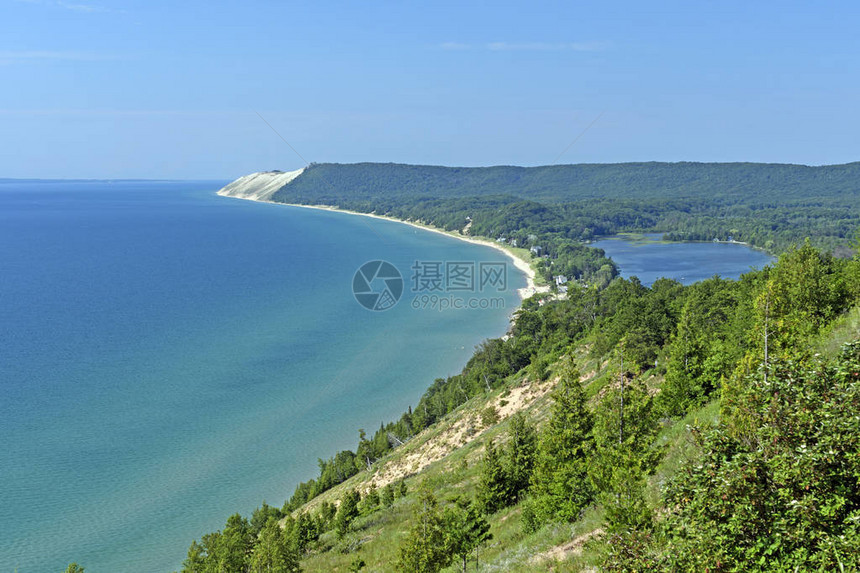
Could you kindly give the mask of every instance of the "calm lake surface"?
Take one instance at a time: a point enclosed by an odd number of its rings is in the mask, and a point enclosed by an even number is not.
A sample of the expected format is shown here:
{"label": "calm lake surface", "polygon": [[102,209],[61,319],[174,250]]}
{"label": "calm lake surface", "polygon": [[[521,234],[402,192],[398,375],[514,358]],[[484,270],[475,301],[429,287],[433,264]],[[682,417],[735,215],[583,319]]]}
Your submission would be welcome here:
{"label": "calm lake surface", "polygon": [[645,241],[637,241],[619,237],[609,238],[593,242],[590,246],[603,249],[618,265],[622,276],[626,278],[637,276],[643,284],[650,285],[659,278],[664,277],[674,279],[684,284],[689,284],[718,275],[722,277],[735,279],[753,268],[759,269],[773,261],[773,258],[765,253],[737,243],[707,243],[703,242],[681,243],[659,243],[660,234],[648,234]]}
{"label": "calm lake surface", "polygon": [[[458,372],[481,340],[502,335],[519,301],[514,289],[525,286],[525,278],[509,265],[507,290],[499,294],[505,307],[492,310],[415,310],[410,303],[410,268],[415,261],[508,261],[502,253],[404,225],[365,217],[216,197],[214,192],[226,182],[0,182],[0,524],[0,571],[26,573],[61,571],[74,560],[93,573],[178,571],[191,540],[221,527],[232,512],[248,515],[263,501],[280,506],[299,482],[317,476],[317,459],[356,445],[359,427],[374,432],[381,422],[397,418],[437,378]],[[371,312],[357,304],[351,288],[355,271],[375,258],[390,261],[403,273],[406,291],[398,304],[385,312]]]}

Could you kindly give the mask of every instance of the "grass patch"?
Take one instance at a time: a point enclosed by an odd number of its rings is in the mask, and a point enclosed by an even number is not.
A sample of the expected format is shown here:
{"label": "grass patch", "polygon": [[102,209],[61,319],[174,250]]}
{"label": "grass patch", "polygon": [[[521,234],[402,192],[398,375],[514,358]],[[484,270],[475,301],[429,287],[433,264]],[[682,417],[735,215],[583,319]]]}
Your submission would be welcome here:
{"label": "grass patch", "polygon": [[839,355],[842,345],[860,338],[860,305],[848,311],[845,315],[835,320],[825,331],[818,335],[811,345],[813,351],[821,354],[829,358],[833,358]]}
{"label": "grass patch", "polygon": [[[662,239],[662,234],[658,233],[644,233],[624,232],[612,237],[607,237],[607,239],[614,239],[623,240],[629,242],[634,246],[642,246],[652,244],[670,244],[674,242]],[[661,238],[655,238],[654,235],[660,235]]]}
{"label": "grass patch", "polygon": [[682,466],[690,460],[699,456],[699,450],[690,432],[690,427],[710,427],[716,425],[719,419],[719,399],[714,399],[701,408],[689,413],[683,418],[672,422],[663,428],[655,440],[655,444],[666,449],[665,453],[654,474],[650,477],[646,494],[649,502],[652,506],[656,506],[662,497],[666,485]]}

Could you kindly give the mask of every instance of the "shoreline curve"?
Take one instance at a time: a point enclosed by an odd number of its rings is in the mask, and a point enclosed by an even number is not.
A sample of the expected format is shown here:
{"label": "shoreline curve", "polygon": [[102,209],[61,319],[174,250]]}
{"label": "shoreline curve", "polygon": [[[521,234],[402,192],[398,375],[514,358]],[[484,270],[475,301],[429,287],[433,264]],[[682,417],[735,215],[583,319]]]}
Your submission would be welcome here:
{"label": "shoreline curve", "polygon": [[535,294],[549,292],[550,287],[536,284],[536,273],[529,262],[503,246],[488,239],[462,235],[426,224],[404,220],[388,216],[349,210],[327,205],[313,205],[277,202],[257,196],[239,196],[223,192],[226,188],[218,191],[217,195],[229,198],[245,200],[268,204],[321,210],[368,217],[407,225],[430,232],[441,234],[459,240],[473,244],[492,248],[506,255],[512,262],[515,268],[525,275],[527,282],[527,286],[516,290],[521,302]]}

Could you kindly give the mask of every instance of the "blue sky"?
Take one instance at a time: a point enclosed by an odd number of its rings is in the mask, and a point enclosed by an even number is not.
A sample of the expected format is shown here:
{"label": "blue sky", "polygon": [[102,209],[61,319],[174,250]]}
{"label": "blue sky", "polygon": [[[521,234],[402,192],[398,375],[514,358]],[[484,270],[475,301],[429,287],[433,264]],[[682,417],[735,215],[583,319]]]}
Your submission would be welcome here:
{"label": "blue sky", "polygon": [[480,165],[644,161],[753,161],[822,164],[860,160],[860,32],[860,2],[553,2],[492,3],[435,2],[429,7],[407,2],[191,2],[72,0],[0,0],[0,177],[189,178],[233,178],[255,170],[300,168],[303,163],[256,114],[261,114],[309,162],[371,161],[474,166]]}

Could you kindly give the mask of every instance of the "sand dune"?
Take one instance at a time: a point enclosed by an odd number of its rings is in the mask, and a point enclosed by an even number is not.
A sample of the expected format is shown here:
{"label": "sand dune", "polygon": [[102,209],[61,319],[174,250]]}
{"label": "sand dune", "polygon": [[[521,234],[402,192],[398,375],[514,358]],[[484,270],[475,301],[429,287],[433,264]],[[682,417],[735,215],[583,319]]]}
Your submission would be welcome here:
{"label": "sand dune", "polygon": [[288,172],[274,171],[253,173],[239,178],[218,191],[218,195],[261,201],[270,201],[273,194],[282,187],[300,175],[305,168]]}

